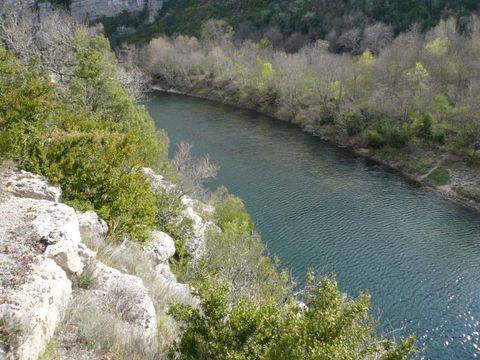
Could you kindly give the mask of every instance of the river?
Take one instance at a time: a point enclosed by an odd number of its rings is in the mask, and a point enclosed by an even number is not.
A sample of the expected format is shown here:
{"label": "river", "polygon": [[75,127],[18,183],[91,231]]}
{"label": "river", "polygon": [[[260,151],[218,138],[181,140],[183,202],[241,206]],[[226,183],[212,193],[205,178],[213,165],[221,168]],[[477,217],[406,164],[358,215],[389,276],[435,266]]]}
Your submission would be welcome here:
{"label": "river", "polygon": [[155,93],[147,106],[158,127],[166,130],[171,140],[171,151],[180,140],[192,142],[195,154],[207,154],[221,166],[218,176],[209,186],[213,189],[222,184],[243,199],[271,253],[280,258],[282,266],[286,267],[301,281],[310,267],[323,274],[335,274],[343,291],[353,296],[366,289],[373,297],[374,310],[385,332],[400,329],[395,335],[415,332],[419,346],[427,348],[421,357],[427,359],[473,359],[480,355],[480,214],[443,199],[422,188],[407,182],[397,174],[303,132],[297,127],[253,112],[230,107],[213,102],[171,94]]}

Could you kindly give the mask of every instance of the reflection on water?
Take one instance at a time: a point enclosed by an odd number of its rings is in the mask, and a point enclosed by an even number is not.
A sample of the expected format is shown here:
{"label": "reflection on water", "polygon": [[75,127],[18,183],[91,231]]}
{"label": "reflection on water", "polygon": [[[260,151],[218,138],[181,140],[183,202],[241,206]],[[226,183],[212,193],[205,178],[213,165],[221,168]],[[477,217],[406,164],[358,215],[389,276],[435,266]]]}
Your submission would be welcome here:
{"label": "reflection on water", "polygon": [[371,293],[385,331],[401,328],[407,333],[416,332],[420,346],[426,346],[425,359],[470,359],[480,356],[479,322],[480,316],[480,214],[434,196],[423,189],[407,183],[394,173],[303,133],[293,126],[250,112],[206,101],[168,94],[156,94],[147,106],[159,128],[167,129],[173,145],[184,139],[194,144],[197,154],[208,154],[221,165],[219,176],[211,186],[224,185],[242,198],[257,224],[257,228],[270,249],[295,276],[302,279],[310,266],[324,273],[335,273],[343,289],[353,296],[366,289]]}

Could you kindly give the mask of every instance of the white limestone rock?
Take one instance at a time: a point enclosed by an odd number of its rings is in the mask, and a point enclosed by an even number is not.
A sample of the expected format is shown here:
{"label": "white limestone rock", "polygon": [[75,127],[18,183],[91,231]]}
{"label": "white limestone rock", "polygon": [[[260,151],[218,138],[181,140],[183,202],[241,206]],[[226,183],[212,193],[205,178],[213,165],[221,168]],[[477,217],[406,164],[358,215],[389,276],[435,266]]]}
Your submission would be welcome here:
{"label": "white limestone rock", "polygon": [[10,326],[17,328],[17,337],[14,344],[4,345],[7,354],[14,359],[25,360],[36,360],[44,351],[47,343],[54,333],[58,323],[63,317],[71,297],[72,289],[71,284],[64,271],[49,258],[32,265],[30,274],[21,286],[2,290],[1,296],[0,317],[9,321]]}
{"label": "white limestone rock", "polygon": [[70,275],[75,274],[80,274],[84,267],[84,263],[79,255],[79,249],[78,244],[71,242],[65,241],[61,241],[57,243],[47,247],[45,252],[45,256],[54,260],[56,264],[60,266],[66,273]]}
{"label": "white limestone rock", "polygon": [[149,245],[145,249],[146,252],[152,254],[158,264],[164,263],[168,264],[168,259],[175,254],[175,244],[173,239],[167,234],[163,232],[159,231],[151,231],[151,239]]}
{"label": "white limestone rock", "polygon": [[47,200],[59,203],[62,193],[60,189],[49,185],[47,181],[44,177],[21,170],[11,169],[5,171],[2,175],[1,182],[5,191],[15,196],[26,198]]}
{"label": "white limestone rock", "polygon": [[187,246],[187,250],[194,260],[198,260],[204,254],[205,250],[206,238],[208,231],[221,231],[212,221],[204,220],[198,213],[194,208],[194,206],[201,207],[205,207],[208,212],[211,209],[207,206],[203,206],[198,204],[195,205],[195,200],[189,198],[183,195],[182,202],[187,206],[183,214],[193,220],[193,233],[189,240],[189,242]]}
{"label": "white limestone rock", "polygon": [[164,180],[163,176],[161,175],[156,174],[151,168],[143,168],[143,171],[150,181],[153,191],[157,192],[162,190],[164,191],[171,192],[175,190],[176,186],[168,181]]}
{"label": "white limestone rock", "polygon": [[19,210],[25,212],[34,217],[31,222],[32,228],[35,233],[44,243],[49,245],[54,244],[60,241],[67,241],[79,244],[81,239],[80,235],[78,219],[73,209],[65,204],[51,202],[42,200],[22,199],[17,199]]}
{"label": "white limestone rock", "polygon": [[70,7],[71,12],[74,17],[81,19],[95,20],[104,16],[109,17],[121,14],[123,12],[135,12],[142,11],[146,9],[154,15],[159,11],[166,0],[72,0]]}
{"label": "white limestone rock", "polygon": [[82,241],[86,242],[107,237],[108,228],[107,224],[103,219],[99,218],[97,214],[93,211],[82,212],[76,211],[80,228],[80,232]]}
{"label": "white limestone rock", "polygon": [[100,309],[103,305],[105,311],[109,311],[120,317],[131,330],[138,331],[149,341],[154,339],[157,331],[156,316],[156,312],[153,303],[143,282],[140,278],[129,274],[125,274],[98,261],[95,268],[94,274],[97,284],[95,289],[99,290],[95,292]]}

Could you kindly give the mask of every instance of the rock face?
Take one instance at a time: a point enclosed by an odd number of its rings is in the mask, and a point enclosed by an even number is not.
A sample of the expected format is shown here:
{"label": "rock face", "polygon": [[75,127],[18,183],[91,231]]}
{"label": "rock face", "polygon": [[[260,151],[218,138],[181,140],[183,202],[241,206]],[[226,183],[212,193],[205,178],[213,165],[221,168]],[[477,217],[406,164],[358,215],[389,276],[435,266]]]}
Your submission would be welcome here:
{"label": "rock face", "polygon": [[[125,324],[125,331],[134,331],[150,342],[155,337],[157,329],[155,308],[143,281],[138,277],[120,272],[97,261],[94,252],[81,242],[106,237],[107,225],[93,212],[77,213],[67,205],[58,203],[61,193],[59,189],[51,187],[44,178],[22,171],[10,170],[0,174],[0,358],[26,360],[37,359],[43,352],[48,341],[54,334],[57,326],[64,316],[72,299],[72,279],[83,272],[86,266],[93,267],[97,281],[94,289],[90,290],[90,297],[99,310],[114,314]],[[173,240],[166,238],[163,233],[156,236],[156,253],[159,260],[168,264],[168,259],[175,251]]]}
{"label": "rock face", "polygon": [[131,12],[147,10],[150,12],[157,13],[162,7],[165,0],[72,0],[70,7],[72,15],[78,18],[87,18],[90,20],[94,20],[104,16],[111,17],[120,14],[125,11],[127,12]]}
{"label": "rock face", "polygon": [[59,202],[61,195],[61,190],[58,188],[50,186],[42,176],[36,175],[20,170],[8,169],[3,176],[3,177],[8,180],[2,183],[5,191],[15,196],[20,197],[34,199],[41,199],[55,202]]}
{"label": "rock face", "polygon": [[[194,260],[198,260],[203,254],[205,250],[205,244],[207,232],[211,229],[217,227],[214,223],[208,220],[204,220],[196,209],[201,209],[202,212],[207,213],[213,212],[213,208],[189,197],[185,195],[181,196],[181,202],[185,205],[185,210],[183,211],[183,215],[191,219],[193,223],[193,233],[187,245],[187,250]],[[163,176],[155,174],[153,170],[149,168],[144,168],[143,170],[151,182],[153,190],[157,192],[162,191],[170,192],[175,191],[176,186],[165,180],[164,180]]]}
{"label": "rock face", "polygon": [[[87,20],[92,21],[104,17],[111,17],[119,15],[125,12],[134,12],[147,11],[149,15],[149,21],[153,21],[155,16],[167,0],[71,0],[69,7],[71,14],[79,20]],[[16,5],[22,7],[33,7],[38,8],[41,14],[50,11],[53,6],[58,3],[58,0],[10,0]]]}
{"label": "rock face", "polygon": [[76,213],[78,218],[80,229],[81,238],[84,242],[89,241],[93,241],[97,239],[106,237],[108,231],[108,227],[106,222],[98,217],[96,213],[92,211],[88,211],[84,213],[80,212]]}
{"label": "rock face", "polygon": [[60,191],[49,186],[43,178],[22,172],[11,171],[3,174],[0,182],[4,191],[1,195],[0,204],[0,277],[1,281],[0,296],[0,319],[3,324],[0,328],[2,347],[13,359],[36,359],[44,350],[46,343],[53,334],[57,324],[63,317],[72,293],[72,287],[66,272],[81,272],[83,266],[76,251],[80,238],[77,219],[74,210],[65,205],[57,203]]}
{"label": "rock face", "polygon": [[[12,354],[14,359],[22,359],[35,360],[43,352],[48,341],[54,334],[57,324],[63,317],[71,297],[72,290],[71,283],[60,267],[52,259],[45,259],[31,266],[31,273],[22,285],[17,288],[2,291],[1,298],[6,301],[0,307],[0,314],[6,325],[4,330],[11,339],[11,343],[4,345],[6,352]],[[13,338],[18,335],[18,339]]]}

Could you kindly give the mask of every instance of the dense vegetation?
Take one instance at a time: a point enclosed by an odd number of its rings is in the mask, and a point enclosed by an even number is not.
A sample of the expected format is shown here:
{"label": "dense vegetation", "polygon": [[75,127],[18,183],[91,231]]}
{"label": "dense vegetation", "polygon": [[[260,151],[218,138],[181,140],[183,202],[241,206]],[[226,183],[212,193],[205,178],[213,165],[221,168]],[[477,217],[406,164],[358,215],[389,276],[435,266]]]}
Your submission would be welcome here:
{"label": "dense vegetation", "polygon": [[[117,236],[130,235],[141,239],[146,237],[147,231],[156,227],[156,215],[158,208],[158,200],[151,191],[150,184],[142,171],[142,166],[162,167],[166,162],[167,139],[164,133],[157,133],[153,122],[144,108],[135,104],[135,100],[120,86],[115,59],[108,42],[102,35],[90,35],[85,27],[77,27],[74,33],[60,33],[66,30],[59,17],[53,22],[58,29],[58,33],[49,32],[52,28],[42,28],[23,35],[18,29],[27,28],[30,22],[21,18],[4,18],[2,36],[5,46],[10,47],[11,51],[0,48],[0,124],[2,131],[0,142],[0,159],[11,159],[24,169],[46,175],[52,183],[62,187],[65,201],[83,210],[94,209],[108,221],[111,232]],[[21,35],[32,36],[38,47],[26,43]],[[17,28],[17,37],[7,31]]]}
{"label": "dense vegetation", "polygon": [[[469,34],[462,35],[454,18],[443,21],[425,35],[414,31],[400,35],[375,55],[368,49],[358,56],[332,54],[327,51],[328,43],[321,41],[305,47],[295,55],[273,49],[268,38],[256,43],[246,41],[240,47],[233,42],[233,29],[223,21],[210,20],[202,26],[202,39],[180,36],[172,39],[163,37],[152,40],[145,51],[145,67],[161,86],[254,109],[300,125],[307,130],[345,146],[356,148],[369,147],[372,154],[409,174],[436,185],[462,185],[462,175],[469,174],[468,188],[473,189],[480,184],[475,180],[479,165],[480,131],[479,102],[480,70],[477,59],[480,55],[480,20],[473,16],[468,23]],[[437,164],[441,165],[437,172],[427,172]]]}
{"label": "dense vegetation", "polygon": [[[205,159],[193,160],[186,149],[169,163],[166,158],[168,141],[165,134],[156,132],[151,118],[135,100],[137,79],[125,78],[130,72],[119,67],[106,39],[94,29],[85,27],[60,13],[54,13],[37,22],[38,17],[28,13],[3,14],[0,24],[0,127],[0,159],[13,161],[17,167],[46,175],[52,183],[62,188],[66,202],[81,210],[93,209],[108,221],[112,239],[131,237],[119,248],[107,243],[96,247],[99,258],[142,277],[152,293],[157,308],[165,304],[165,289],[152,280],[152,268],[142,248],[133,242],[145,242],[149,230],[157,228],[170,233],[177,241],[176,268],[179,275],[199,289],[200,306],[176,305],[171,310],[172,316],[181,323],[182,331],[171,352],[173,358],[198,359],[306,359],[329,358],[358,359],[405,359],[412,353],[414,338],[410,337],[395,343],[377,334],[374,321],[369,312],[369,296],[363,293],[357,301],[340,292],[334,279],[325,279],[318,283],[311,279],[304,292],[305,306],[296,301],[288,275],[278,271],[276,262],[269,257],[241,200],[221,189],[210,198],[214,211],[205,215],[215,224],[208,236],[204,255],[197,263],[190,262],[183,248],[192,226],[180,215],[185,208],[180,199],[184,192],[199,193],[202,181],[212,176],[216,168]],[[72,314],[85,344],[116,359],[158,359],[164,349],[129,344],[127,334],[101,327],[104,314],[95,309]],[[155,194],[142,170],[145,165],[162,171],[173,166],[178,170],[176,191]],[[84,278],[76,279],[77,286],[89,287],[93,280],[87,271]],[[270,79],[271,66],[262,66],[262,82]]]}
{"label": "dense vegetation", "polygon": [[470,14],[479,11],[479,2],[474,0],[414,0],[378,1],[374,0],[336,1],[315,0],[283,1],[229,1],[181,0],[166,2],[154,23],[144,22],[137,32],[129,37],[132,41],[147,40],[156,35],[165,34],[169,36],[176,34],[199,36],[202,23],[211,18],[222,19],[232,24],[239,39],[259,40],[263,37],[267,37],[277,46],[285,47],[290,51],[295,51],[308,42],[321,38],[330,41],[332,51],[358,51],[362,46],[361,42],[369,39],[373,34],[380,35],[390,32],[396,34],[409,30],[415,23],[423,32],[435,26],[441,18],[456,16],[463,25]]}

